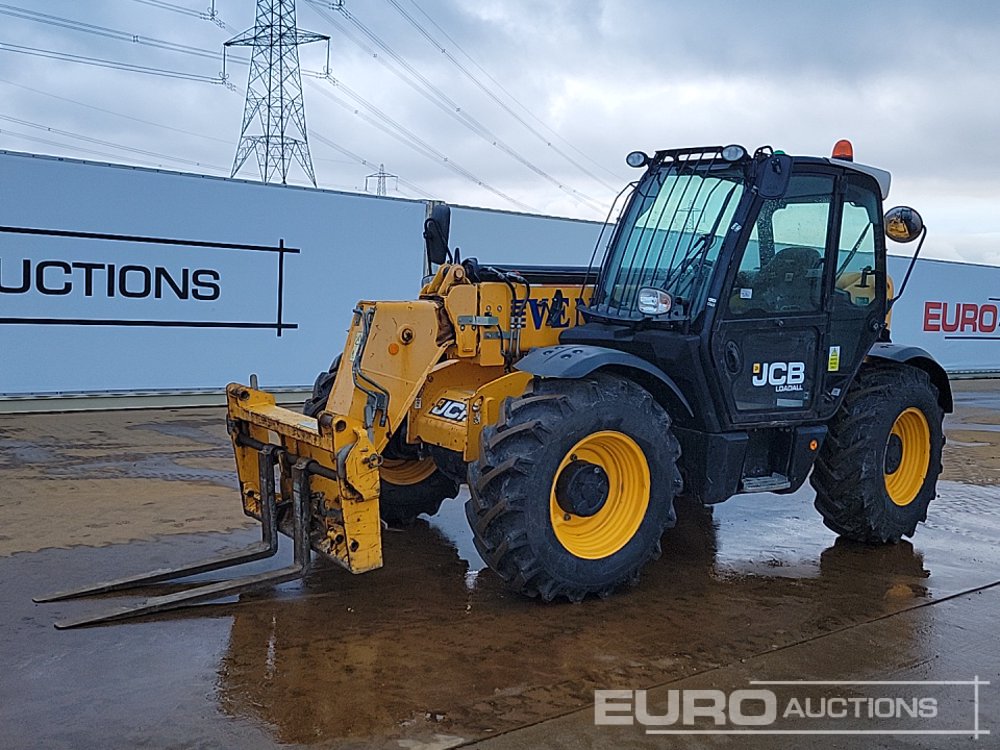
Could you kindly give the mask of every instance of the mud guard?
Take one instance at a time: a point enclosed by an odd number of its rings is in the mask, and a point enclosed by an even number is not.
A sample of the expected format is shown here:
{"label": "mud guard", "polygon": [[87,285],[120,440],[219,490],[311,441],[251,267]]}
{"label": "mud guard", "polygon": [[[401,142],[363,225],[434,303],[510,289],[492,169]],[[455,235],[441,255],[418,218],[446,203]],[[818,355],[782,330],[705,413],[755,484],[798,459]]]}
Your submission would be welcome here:
{"label": "mud guard", "polygon": [[674,381],[658,367],[635,355],[619,350],[593,345],[574,344],[539,348],[533,350],[514,364],[515,368],[539,377],[577,379],[583,378],[598,370],[608,368],[615,369],[627,376],[631,373],[640,376],[633,378],[641,385],[648,383],[651,376],[657,384],[665,387],[670,399],[683,408],[688,416],[694,416],[690,404]]}
{"label": "mud guard", "polygon": [[874,359],[912,365],[926,371],[938,391],[938,398],[941,408],[947,413],[953,412],[953,398],[948,375],[942,366],[926,351],[919,347],[885,342],[880,342],[875,344],[869,352],[868,357]]}

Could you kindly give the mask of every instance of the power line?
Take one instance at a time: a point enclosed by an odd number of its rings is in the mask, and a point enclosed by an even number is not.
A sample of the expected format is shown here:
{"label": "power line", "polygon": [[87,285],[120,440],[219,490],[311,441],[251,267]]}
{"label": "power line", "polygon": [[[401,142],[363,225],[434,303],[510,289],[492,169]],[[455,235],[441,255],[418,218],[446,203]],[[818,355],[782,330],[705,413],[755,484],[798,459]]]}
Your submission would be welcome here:
{"label": "power line", "polygon": [[[114,154],[83,146],[55,141],[14,131],[5,128],[0,130],[0,134],[4,134],[29,141],[35,142],[70,150],[100,156],[114,163],[123,157],[119,154]],[[224,169],[210,165],[201,164],[200,166],[225,173]],[[145,166],[153,166],[159,168],[166,168],[166,165],[144,163],[139,159],[139,163]],[[108,143],[109,147],[124,150],[133,150],[126,147]],[[164,155],[160,157],[168,161],[187,161]]]}
{"label": "power line", "polygon": [[207,18],[208,15],[197,10],[161,0],[132,0],[135,2],[154,7],[199,18]]}
{"label": "power line", "polygon": [[[211,141],[229,145],[228,140],[155,122],[45,91],[1,78],[0,82],[12,86],[37,94],[138,123]],[[358,163],[371,169],[373,162],[345,148],[316,132],[310,129],[309,136],[349,158],[346,159],[331,159],[320,157],[313,157],[317,160],[343,164]],[[53,141],[8,130],[2,132],[26,140],[96,155],[112,160],[120,158],[118,155],[74,145]],[[397,177],[398,184],[404,186],[417,197],[431,196],[430,191],[401,177]],[[339,188],[362,189],[356,186],[332,185]],[[219,167],[211,167],[221,172],[227,171]],[[110,144],[114,149],[119,146]],[[173,157],[164,157],[173,161]]]}
{"label": "power line", "polygon": [[[25,9],[0,2],[0,14],[79,32],[86,33],[138,45],[146,46],[215,60],[219,60],[220,56],[218,52],[194,46],[182,44],[125,31]],[[249,59],[233,56],[232,59],[244,64],[249,64]]]}
{"label": "power line", "polygon": [[[110,154],[106,152],[75,145],[62,143],[6,129],[0,129],[0,135],[6,135],[28,141],[57,147],[61,149],[100,156],[111,161],[122,158],[116,154]],[[161,167],[164,165],[156,165]]]}
{"label": "power line", "polygon": [[[139,123],[212,141],[217,143],[230,144],[227,140],[166,125],[58,95],[1,78],[0,82],[38,94]],[[21,139],[99,156],[112,160],[119,159],[119,155],[75,145],[50,140],[5,129],[0,132]],[[315,156],[318,160],[344,164],[358,163],[371,168],[372,162],[342,147],[318,133],[310,130],[310,136],[347,157],[347,159],[329,159]],[[401,177],[397,177],[398,184],[405,186],[417,196],[429,196],[431,192]],[[327,185],[337,188],[361,190],[358,186],[335,185],[331,183]],[[221,167],[194,162],[223,173],[228,170]],[[122,148],[119,144],[108,142],[109,147]],[[166,160],[175,161],[175,157],[162,155]]]}
{"label": "power line", "polygon": [[[309,130],[309,136],[366,167],[374,167],[373,162],[342,146],[327,138],[314,130]],[[418,196],[429,197],[433,194],[426,189],[406,180],[401,177],[397,177],[398,183],[413,191]]]}
{"label": "power line", "polygon": [[481,122],[469,114],[456,102],[424,76],[372,31],[344,8],[340,8],[340,12],[351,24],[413,78],[408,78],[392,67],[385,58],[365,43],[361,42],[328,13],[323,10],[319,0],[307,0],[314,11],[386,67],[398,77],[436,106],[487,142],[504,152],[536,174],[577,200],[593,208],[602,207],[601,202],[565,184],[529,160],[495,134]]}
{"label": "power line", "polygon": [[187,159],[168,155],[157,152],[125,145],[91,137],[6,115],[0,115],[0,119],[24,126],[41,130],[58,135],[137,154],[158,158],[198,167],[205,167],[219,171],[226,171],[221,167]]}
{"label": "power line", "polygon": [[106,27],[22,8],[4,3],[0,3],[0,14],[22,19],[77,31],[81,31],[135,44],[140,44],[193,54],[204,55],[207,51],[195,47],[125,32]]}
{"label": "power line", "polygon": [[529,160],[501,139],[480,121],[471,115],[439,88],[432,83],[371,30],[363,24],[345,8],[341,8],[340,12],[350,23],[394,60],[431,92],[437,101],[434,103],[487,142],[504,152],[540,177],[577,200],[593,207],[603,207],[602,203],[562,182]]}
{"label": "power line", "polygon": [[76,105],[132,121],[178,133],[229,145],[230,141],[196,132],[159,123],[76,100],[5,79],[0,78],[0,83],[2,83],[29,91],[33,93]]}
{"label": "power line", "polygon": [[[542,127],[564,143],[583,158],[612,177],[617,185],[621,177],[595,160],[589,155],[575,146],[542,120],[512,94],[507,88],[479,63],[444,29],[414,0],[410,0],[411,4],[450,42],[454,48],[458,50],[482,73],[486,76],[495,87],[501,91]],[[617,186],[612,189],[617,190]]]}
{"label": "power line", "polygon": [[314,84],[322,94],[347,110],[429,159],[441,162],[447,168],[524,211],[537,213],[538,211],[494,187],[441,152],[397,122],[339,82],[332,78],[326,80],[377,116],[373,117],[345,102],[326,89]]}
{"label": "power line", "polygon": [[162,0],[132,0],[134,2],[146,5],[152,7],[177,13],[188,16],[210,21],[222,28],[226,28],[228,25],[221,18],[215,10],[215,0],[211,0],[211,6],[207,12],[201,11]]}
{"label": "power line", "polygon": [[[146,37],[119,30],[32,11],[0,2],[0,14],[134,43],[142,44],[181,53],[216,59],[217,55],[209,50],[150,37]],[[0,42],[0,50],[130,72],[135,72],[177,79],[219,84],[225,81],[210,76],[124,62]],[[339,87],[366,108],[372,109],[400,132],[390,134],[429,158],[441,161],[454,171],[526,211],[535,210],[489,185],[483,180],[460,166],[375,108],[343,84]],[[221,142],[222,140],[145,120],[62,97],[8,81],[3,82],[52,97],[143,123]],[[31,123],[24,124],[119,149],[202,167],[200,163],[93,139]],[[187,15],[204,18],[207,14],[156,0],[135,0],[144,4],[169,10],[183,11]],[[420,193],[428,193],[424,189],[403,180],[399,181]],[[355,113],[372,122],[370,118],[355,110]],[[51,145],[65,145],[48,141]],[[97,153],[91,149],[78,149]],[[235,89],[230,83],[226,88]],[[241,62],[249,61],[237,58]]]}
{"label": "power line", "polygon": [[[551,140],[524,119],[495,94],[494,89],[484,83],[461,63],[413,17],[403,9],[397,0],[387,0],[407,22],[493,101],[540,140],[549,148],[572,164],[583,173],[610,190],[618,189],[581,165],[578,160],[570,156],[554,145]],[[570,143],[535,115],[467,53],[424,11],[417,5],[416,0],[411,0],[412,4],[467,58],[490,80],[494,87],[501,90],[529,116],[583,157],[617,179],[617,175],[603,167]]]}
{"label": "power line", "polygon": [[187,72],[109,60],[82,55],[78,55],[39,48],[12,44],[5,42],[0,42],[0,51],[5,51],[89,65],[123,71],[140,73],[182,80],[187,80],[220,85],[225,85],[224,81],[220,78]]}

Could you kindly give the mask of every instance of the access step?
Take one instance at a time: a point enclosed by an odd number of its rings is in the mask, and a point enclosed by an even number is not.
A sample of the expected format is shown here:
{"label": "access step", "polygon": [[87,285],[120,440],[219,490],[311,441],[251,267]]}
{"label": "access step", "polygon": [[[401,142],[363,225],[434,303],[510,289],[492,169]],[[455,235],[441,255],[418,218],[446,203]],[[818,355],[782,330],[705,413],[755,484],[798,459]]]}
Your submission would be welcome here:
{"label": "access step", "polygon": [[746,477],[742,479],[742,491],[746,493],[767,492],[773,492],[791,488],[791,483],[787,476],[775,473],[773,473],[769,476],[763,477]]}

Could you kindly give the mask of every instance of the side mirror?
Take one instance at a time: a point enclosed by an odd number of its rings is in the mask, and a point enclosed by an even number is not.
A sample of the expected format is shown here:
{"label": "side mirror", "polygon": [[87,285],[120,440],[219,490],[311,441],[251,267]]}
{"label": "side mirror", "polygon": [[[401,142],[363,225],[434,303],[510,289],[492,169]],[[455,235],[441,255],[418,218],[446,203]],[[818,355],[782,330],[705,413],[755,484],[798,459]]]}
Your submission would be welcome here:
{"label": "side mirror", "polygon": [[900,243],[907,243],[919,238],[919,242],[912,257],[905,276],[898,292],[888,303],[890,310],[898,299],[902,296],[926,238],[926,229],[921,216],[916,210],[905,206],[898,206],[887,211],[884,218],[885,232],[888,238]]}
{"label": "side mirror", "polygon": [[450,228],[450,207],[442,202],[433,205],[430,215],[425,221],[423,235],[426,247],[426,254],[429,262],[438,265],[445,263],[451,255],[448,245]]}
{"label": "side mirror", "polygon": [[765,199],[777,199],[783,197],[788,187],[792,169],[792,158],[785,153],[775,153],[764,157],[758,162],[757,189],[760,196]]}
{"label": "side mirror", "polygon": [[898,206],[887,211],[884,218],[885,232],[888,238],[896,242],[905,243],[911,242],[921,235],[924,227],[922,218],[916,210],[905,206]]}

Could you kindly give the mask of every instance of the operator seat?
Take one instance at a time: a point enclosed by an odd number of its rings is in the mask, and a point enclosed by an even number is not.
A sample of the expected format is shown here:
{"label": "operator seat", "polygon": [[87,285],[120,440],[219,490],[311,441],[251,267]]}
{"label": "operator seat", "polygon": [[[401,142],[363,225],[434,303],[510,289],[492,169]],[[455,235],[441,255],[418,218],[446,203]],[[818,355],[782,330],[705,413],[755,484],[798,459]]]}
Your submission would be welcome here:
{"label": "operator seat", "polygon": [[762,267],[753,280],[753,299],[763,301],[770,311],[807,311],[819,309],[822,277],[822,259],[820,253],[813,248],[801,246],[791,246],[779,250],[771,260]]}

